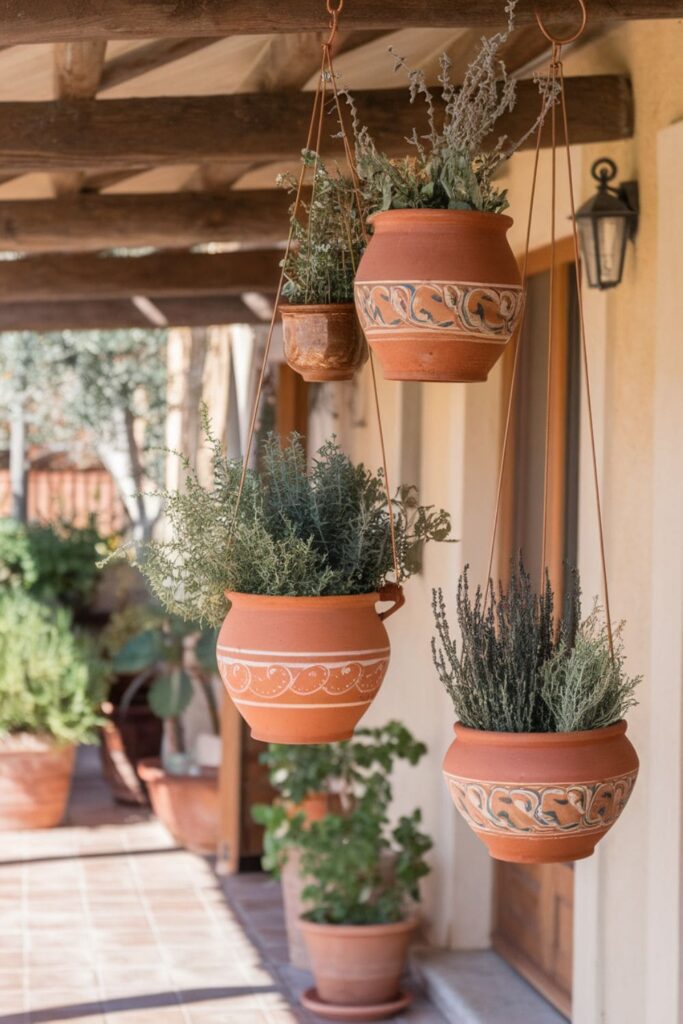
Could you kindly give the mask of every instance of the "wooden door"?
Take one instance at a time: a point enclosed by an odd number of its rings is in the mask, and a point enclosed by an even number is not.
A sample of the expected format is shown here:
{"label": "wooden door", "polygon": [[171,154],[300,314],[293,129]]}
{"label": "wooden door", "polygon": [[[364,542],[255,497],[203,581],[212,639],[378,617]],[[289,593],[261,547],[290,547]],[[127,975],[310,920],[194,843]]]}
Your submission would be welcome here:
{"label": "wooden door", "polygon": [[[578,430],[580,406],[580,354],[572,248],[562,246],[561,262],[552,279],[554,336],[549,387],[548,382],[548,326],[551,285],[548,250],[531,254],[528,297],[512,425],[511,443],[504,485],[500,572],[504,579],[511,560],[523,551],[524,563],[534,580],[541,580],[546,413],[548,396],[551,410],[548,440],[547,518],[546,561],[558,601],[565,590],[565,564],[576,565],[578,486]],[[573,864],[517,865],[498,862],[495,871],[493,947],[562,1013],[571,1016],[571,1000],[573,905]],[[512,360],[508,358],[508,385]]]}

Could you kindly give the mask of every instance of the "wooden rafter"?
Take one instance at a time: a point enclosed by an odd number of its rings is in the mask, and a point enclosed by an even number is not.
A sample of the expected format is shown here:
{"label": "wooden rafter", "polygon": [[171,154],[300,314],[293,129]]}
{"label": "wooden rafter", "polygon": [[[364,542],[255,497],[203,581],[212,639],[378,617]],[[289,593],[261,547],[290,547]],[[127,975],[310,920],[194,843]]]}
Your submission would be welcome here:
{"label": "wooden rafter", "polygon": [[[22,330],[49,331],[105,328],[150,327],[150,318],[132,302],[127,300],[103,300],[95,301],[28,303],[0,303],[0,330]],[[169,326],[206,326],[216,324],[243,323],[255,324],[263,322],[238,297],[206,296],[199,298],[164,299],[154,303]]]}
{"label": "wooden rafter", "polygon": [[0,249],[22,252],[76,252],[122,247],[152,246],[156,248],[187,248],[200,243],[219,242],[237,242],[253,246],[273,244],[285,240],[288,232],[288,211],[290,197],[280,190],[264,191],[235,191],[221,196],[199,193],[120,195],[83,194],[50,200],[0,201]]}
{"label": "wooden rafter", "polygon": [[216,254],[181,252],[160,252],[138,257],[94,258],[90,255],[69,255],[29,257],[24,260],[0,260],[0,302],[95,301],[142,296],[154,299],[228,295],[238,296],[245,292],[275,292],[277,284],[281,251],[271,249],[263,251],[253,250]]}
{"label": "wooden rafter", "polygon": [[[324,5],[317,0],[204,0],[200,3],[170,3],[166,0],[64,0],[58,4],[45,0],[5,0],[0,10],[0,36],[6,44],[67,41],[77,38],[87,39],[176,38],[246,34],[292,33],[324,30],[329,22]],[[392,29],[404,27],[458,27],[499,25],[504,19],[504,5],[498,0],[416,0],[366,0],[362,3],[347,6],[342,19],[344,29]],[[681,13],[679,0],[591,0],[590,13],[593,21],[611,21],[623,19],[677,18]],[[543,10],[546,21],[567,19],[567,0],[543,0]],[[520,0],[517,15],[519,25],[533,22],[535,0]]]}
{"label": "wooden rafter", "polygon": [[[267,94],[236,94],[224,96],[172,97],[100,101],[0,103],[0,166],[14,172],[75,170],[87,167],[111,170],[130,167],[216,160],[231,163],[296,160],[310,120],[311,97],[306,93],[279,93]],[[622,75],[572,77],[566,80],[567,109],[575,144],[630,138],[633,130],[633,106],[629,79]],[[406,90],[381,90],[356,93],[361,119],[368,125],[379,147],[390,154],[405,151],[405,141],[420,115],[407,101]],[[534,81],[520,81],[515,109],[500,120],[499,133],[515,138],[523,135],[536,116],[539,104],[538,89]],[[342,154],[341,140],[330,137],[325,152]],[[334,130],[334,120],[330,118],[330,136]]]}
{"label": "wooden rafter", "polygon": [[[58,100],[89,100],[95,97],[103,71],[106,46],[106,40],[81,40],[76,42],[57,43],[54,48],[54,77],[55,94]],[[85,177],[81,170],[55,172],[52,177],[54,187],[57,194],[66,194],[79,191]]]}

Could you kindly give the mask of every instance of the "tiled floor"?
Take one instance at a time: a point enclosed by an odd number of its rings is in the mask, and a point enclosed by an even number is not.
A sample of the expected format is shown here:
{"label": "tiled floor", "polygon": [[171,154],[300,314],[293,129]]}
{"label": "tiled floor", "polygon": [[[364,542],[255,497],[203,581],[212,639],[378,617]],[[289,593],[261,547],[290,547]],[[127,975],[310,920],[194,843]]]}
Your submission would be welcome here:
{"label": "tiled floor", "polygon": [[[311,978],[288,967],[279,886],[260,874],[239,876],[220,885],[209,862],[176,848],[161,826],[142,812],[115,807],[100,776],[96,750],[83,750],[65,827],[40,832],[0,833],[0,1024],[285,1024],[316,1021],[297,1006],[296,996]],[[420,1001],[404,1018],[415,1024],[443,1024],[443,1018]]]}

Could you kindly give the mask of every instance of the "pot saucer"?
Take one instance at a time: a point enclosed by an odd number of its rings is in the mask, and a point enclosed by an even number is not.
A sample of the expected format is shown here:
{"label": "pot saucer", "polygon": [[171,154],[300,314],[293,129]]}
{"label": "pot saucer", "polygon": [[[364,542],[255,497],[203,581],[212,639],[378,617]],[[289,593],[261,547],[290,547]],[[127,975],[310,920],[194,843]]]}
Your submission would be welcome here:
{"label": "pot saucer", "polygon": [[379,1004],[367,1005],[342,1005],[330,1003],[320,999],[316,989],[312,987],[301,994],[301,1002],[304,1007],[320,1017],[335,1021],[356,1021],[360,1022],[381,1020],[390,1017],[408,1007],[412,1001],[412,995],[409,991],[401,990],[396,998],[390,1001]]}

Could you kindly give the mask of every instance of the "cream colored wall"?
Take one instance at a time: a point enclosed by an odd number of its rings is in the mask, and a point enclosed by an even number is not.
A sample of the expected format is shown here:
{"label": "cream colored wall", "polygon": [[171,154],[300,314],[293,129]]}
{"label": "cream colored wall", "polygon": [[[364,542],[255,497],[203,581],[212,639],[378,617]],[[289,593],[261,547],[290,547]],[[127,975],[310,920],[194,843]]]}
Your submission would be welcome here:
{"label": "cream colored wall", "polygon": [[[638,178],[641,191],[641,221],[635,246],[629,246],[623,283],[609,294],[584,289],[613,617],[628,620],[625,635],[629,670],[644,675],[639,707],[630,715],[630,730],[641,757],[641,775],[627,812],[591,859],[576,865],[574,1024],[677,1024],[681,1018],[681,795],[683,719],[683,493],[683,378],[681,324],[683,320],[683,230],[682,215],[683,141],[670,126],[683,117],[683,23],[638,23],[622,26],[564,61],[567,74],[625,72],[632,77],[636,112],[635,139],[572,149],[578,203],[594,191],[588,172],[593,159],[606,154],[619,164],[619,179]],[[458,947],[477,947],[489,943],[491,867],[480,847],[456,818],[440,778],[440,762],[450,738],[451,709],[437,682],[429,654],[431,586],[440,584],[452,593],[463,562],[472,561],[474,578],[483,576],[493,502],[502,397],[500,372],[494,372],[486,385],[424,385],[421,497],[451,509],[459,544],[427,552],[422,576],[408,584],[406,608],[389,622],[394,652],[389,676],[368,720],[376,722],[399,715],[431,748],[422,766],[404,774],[398,787],[401,808],[421,804],[435,847],[426,904],[434,939]],[[587,601],[600,591],[599,561],[584,401],[581,446],[579,561]],[[515,251],[522,252],[533,156],[524,152],[513,157],[506,177],[515,224],[510,235]],[[394,482],[399,459],[400,384],[380,383]],[[350,425],[350,415],[334,421],[354,456],[379,465],[376,430]],[[549,156],[544,154],[531,246],[549,243]],[[567,190],[563,163],[559,163],[558,234],[569,235]],[[368,417],[372,410],[362,383],[354,401]]]}

